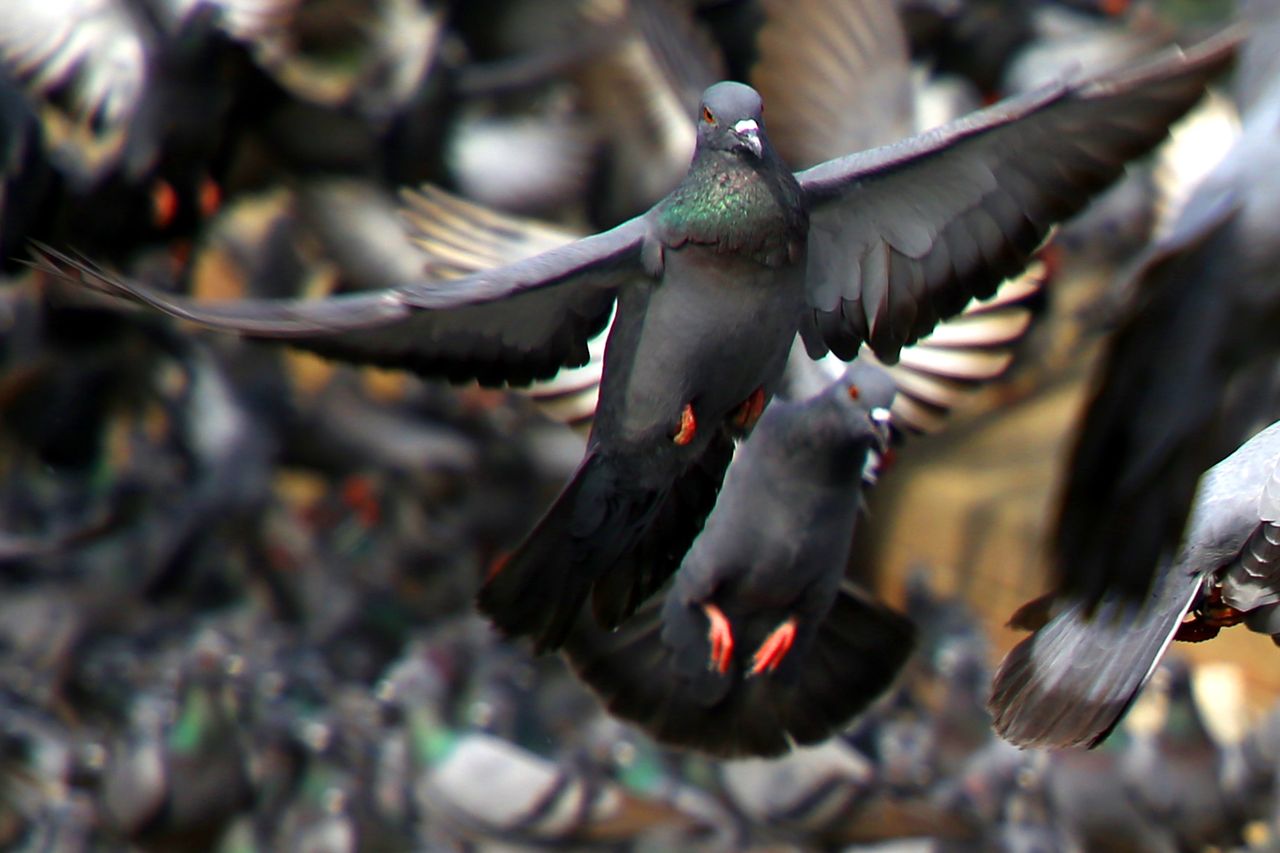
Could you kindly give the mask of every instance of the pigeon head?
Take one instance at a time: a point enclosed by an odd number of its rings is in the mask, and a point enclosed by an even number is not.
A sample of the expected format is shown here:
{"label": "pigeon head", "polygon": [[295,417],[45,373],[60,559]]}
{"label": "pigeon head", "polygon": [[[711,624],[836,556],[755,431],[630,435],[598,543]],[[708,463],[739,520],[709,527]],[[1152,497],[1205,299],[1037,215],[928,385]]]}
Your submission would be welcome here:
{"label": "pigeon head", "polygon": [[698,146],[703,149],[739,152],[758,159],[763,157],[765,146],[762,99],[757,91],[744,84],[727,81],[712,86],[704,91],[698,119]]}
{"label": "pigeon head", "polygon": [[847,389],[855,389],[857,391],[848,390],[847,394],[870,412],[887,411],[893,402],[897,392],[897,385],[891,374],[878,364],[860,357],[850,364],[838,385]]}
{"label": "pigeon head", "polygon": [[874,482],[883,453],[888,449],[891,425],[890,408],[897,390],[893,378],[880,366],[857,360],[842,376],[810,399],[796,402],[778,401],[767,409],[749,442],[759,433],[773,446],[784,450],[778,454],[789,470],[802,470],[812,483],[849,484],[857,481]]}

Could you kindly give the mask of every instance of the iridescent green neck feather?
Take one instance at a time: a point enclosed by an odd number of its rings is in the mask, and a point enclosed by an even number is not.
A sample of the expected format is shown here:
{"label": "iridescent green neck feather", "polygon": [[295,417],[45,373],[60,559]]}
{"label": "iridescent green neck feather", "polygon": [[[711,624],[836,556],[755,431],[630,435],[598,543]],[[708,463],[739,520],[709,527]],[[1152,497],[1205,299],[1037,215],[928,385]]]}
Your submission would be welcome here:
{"label": "iridescent green neck feather", "polygon": [[664,202],[657,213],[666,244],[676,247],[687,242],[715,246],[719,251],[743,253],[771,266],[783,263],[794,254],[794,245],[804,240],[808,216],[802,205],[800,189],[789,171],[765,163],[754,166],[729,152],[702,152],[685,178]]}

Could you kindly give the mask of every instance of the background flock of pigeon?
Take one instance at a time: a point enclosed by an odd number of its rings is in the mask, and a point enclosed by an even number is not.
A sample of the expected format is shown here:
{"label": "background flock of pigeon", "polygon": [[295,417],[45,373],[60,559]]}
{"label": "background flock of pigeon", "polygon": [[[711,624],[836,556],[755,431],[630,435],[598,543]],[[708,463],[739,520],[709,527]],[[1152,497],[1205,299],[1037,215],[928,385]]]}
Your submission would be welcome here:
{"label": "background flock of pigeon", "polygon": [[[1273,339],[1280,238],[1280,3],[1037,0],[11,0],[0,13],[0,849],[320,851],[497,849],[1270,850],[1280,847],[1280,711],[1225,725],[1214,707],[1239,701],[1231,671],[1162,659],[1173,641],[1204,641],[1233,626],[1280,637],[1280,398]],[[1044,542],[1052,573],[1009,623],[1030,633],[1000,662],[967,602],[939,592],[923,565],[891,606],[860,543],[886,516],[874,489],[934,433],[1041,390],[1053,358],[1077,356],[1103,341]],[[1085,305],[1063,309],[1074,276],[1104,281]],[[1062,345],[1064,323],[1087,330]]]}

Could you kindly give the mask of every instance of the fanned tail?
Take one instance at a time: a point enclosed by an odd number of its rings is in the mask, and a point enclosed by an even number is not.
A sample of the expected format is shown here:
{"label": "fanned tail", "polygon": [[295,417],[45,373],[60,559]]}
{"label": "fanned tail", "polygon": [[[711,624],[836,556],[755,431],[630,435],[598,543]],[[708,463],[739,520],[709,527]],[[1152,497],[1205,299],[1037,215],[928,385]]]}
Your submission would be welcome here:
{"label": "fanned tail", "polygon": [[[641,727],[661,742],[724,757],[767,756],[785,753],[794,744],[812,744],[830,737],[889,688],[914,647],[914,629],[909,620],[846,584],[821,624],[796,679],[784,680],[768,676],[745,677],[737,665],[723,675],[706,671],[707,646],[704,625],[695,610],[663,600],[651,600],[616,632],[605,632],[585,618],[579,620],[565,646],[565,655],[581,679],[597,694],[610,712]],[[698,675],[689,679],[690,661]]]}
{"label": "fanned tail", "polygon": [[1142,606],[1124,601],[1122,597],[1104,599],[1090,618],[1084,600],[1074,600],[1005,657],[994,679],[989,704],[996,733],[1016,745],[1026,747],[1096,746],[1110,734],[1150,677],[1198,591],[1203,576],[1164,571],[1150,597]]}
{"label": "fanned tail", "polygon": [[614,465],[604,456],[590,452],[546,514],[511,556],[496,566],[485,581],[477,597],[477,605],[503,634],[511,637],[530,636],[538,652],[561,647],[593,586],[645,534],[665,494],[660,491],[640,489],[620,481]]}

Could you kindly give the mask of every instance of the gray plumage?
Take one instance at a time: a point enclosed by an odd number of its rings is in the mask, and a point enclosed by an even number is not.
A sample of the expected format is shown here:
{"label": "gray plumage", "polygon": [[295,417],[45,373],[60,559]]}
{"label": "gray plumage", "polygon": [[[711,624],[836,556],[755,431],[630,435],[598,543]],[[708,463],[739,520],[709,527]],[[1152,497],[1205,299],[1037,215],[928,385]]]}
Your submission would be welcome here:
{"label": "gray plumage", "polygon": [[606,231],[506,266],[447,281],[415,281],[390,290],[311,301],[252,301],[200,305],[162,295],[87,266],[47,252],[46,264],[95,288],[142,301],[173,315],[251,337],[285,340],[330,356],[494,383],[528,381],[588,360],[587,342],[617,309],[605,356],[600,405],[584,462],[555,504],[507,562],[489,575],[479,605],[507,635],[530,635],[539,649],[558,647],[588,597],[600,625],[617,626],[671,572],[712,506],[734,435],[746,431],[775,385],[797,330],[811,355],[855,356],[864,340],[886,362],[974,297],[989,297],[1004,277],[1021,269],[1055,222],[1073,213],[1121,173],[1126,160],[1149,149],[1199,97],[1205,82],[1229,63],[1238,38],[1229,35],[1096,80],[1057,83],[896,144],[830,160],[793,175],[769,146],[758,94],[742,84],[720,83],[706,90],[693,163],[679,186],[647,213]]}
{"label": "gray plumage", "polygon": [[1103,597],[1091,619],[1084,600],[1062,598],[1059,612],[1009,653],[996,674],[989,703],[998,734],[1022,746],[1094,746],[1109,734],[1148,679],[1188,613],[1203,592],[1220,583],[1223,600],[1260,604],[1268,614],[1275,601],[1275,591],[1258,594],[1276,571],[1272,547],[1257,547],[1259,542],[1275,536],[1280,452],[1279,421],[1250,440],[1202,477],[1183,545],[1173,560],[1164,562],[1147,597],[1139,606],[1119,596]]}
{"label": "gray plumage", "polygon": [[[813,399],[794,403],[775,401],[736,455],[715,508],[662,598],[643,608],[617,632],[607,633],[581,618],[564,649],[570,663],[615,714],[639,724],[661,741],[722,755],[770,755],[785,751],[791,743],[812,743],[824,739],[880,694],[891,682],[913,646],[911,622],[841,582],[860,510],[864,469],[887,437],[888,408],[895,392],[891,377],[873,364],[854,363],[846,377]],[[762,663],[762,654],[780,630],[791,632],[788,643]],[[711,611],[719,612],[730,647],[715,645]]]}
{"label": "gray plumage", "polygon": [[1275,277],[1280,216],[1280,76],[1266,74],[1280,45],[1280,3],[1253,3],[1252,31],[1241,62],[1245,91],[1242,133],[1234,146],[1193,191],[1167,233],[1147,250],[1124,286],[1131,299],[1108,345],[1072,456],[1053,537],[1052,558],[1062,589],[1093,602],[1114,589],[1134,601],[1141,599],[1160,559],[1176,549],[1200,473],[1223,457],[1245,437],[1225,413],[1252,371],[1274,362],[1277,352],[1273,330],[1280,321],[1280,291]]}

